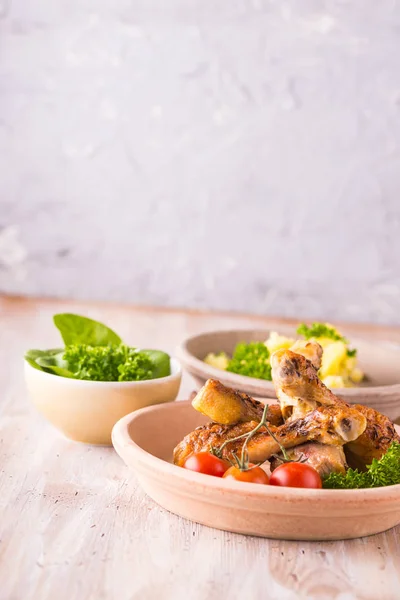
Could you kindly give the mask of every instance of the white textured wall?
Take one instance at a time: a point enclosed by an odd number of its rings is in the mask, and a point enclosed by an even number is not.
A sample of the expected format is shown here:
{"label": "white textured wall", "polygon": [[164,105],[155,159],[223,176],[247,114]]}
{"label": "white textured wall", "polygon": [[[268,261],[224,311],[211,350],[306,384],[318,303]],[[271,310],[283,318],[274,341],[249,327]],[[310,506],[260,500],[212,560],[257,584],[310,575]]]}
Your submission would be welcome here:
{"label": "white textured wall", "polygon": [[400,323],[400,4],[394,0],[335,1],[257,0],[0,0],[0,287],[2,291],[122,300],[129,302],[223,308],[282,314]]}

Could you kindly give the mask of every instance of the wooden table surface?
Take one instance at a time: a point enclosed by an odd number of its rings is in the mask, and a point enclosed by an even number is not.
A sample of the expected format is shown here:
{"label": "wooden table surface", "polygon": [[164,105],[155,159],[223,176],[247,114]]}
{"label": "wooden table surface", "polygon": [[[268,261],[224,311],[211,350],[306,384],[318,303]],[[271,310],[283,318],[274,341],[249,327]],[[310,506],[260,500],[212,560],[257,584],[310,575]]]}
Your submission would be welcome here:
{"label": "wooden table surface", "polygon": [[[158,347],[171,352],[184,337],[197,332],[219,328],[278,325],[287,321],[237,315],[228,315],[30,299],[0,298],[0,334],[1,380],[0,421],[0,600],[7,600],[114,600],[188,599],[193,600],[311,599],[320,600],[398,600],[400,596],[400,528],[373,537],[341,542],[313,543],[279,541],[248,537],[210,529],[177,517],[160,508],[147,497],[137,485],[134,474],[127,469],[112,448],[90,447],[65,439],[39,416],[29,404],[22,376],[24,350],[33,347],[55,347],[59,340],[51,319],[54,313],[64,311],[81,313],[106,322],[130,344]],[[400,341],[400,328],[347,326],[346,333]],[[180,394],[183,399],[194,388],[190,378],[185,375]]]}

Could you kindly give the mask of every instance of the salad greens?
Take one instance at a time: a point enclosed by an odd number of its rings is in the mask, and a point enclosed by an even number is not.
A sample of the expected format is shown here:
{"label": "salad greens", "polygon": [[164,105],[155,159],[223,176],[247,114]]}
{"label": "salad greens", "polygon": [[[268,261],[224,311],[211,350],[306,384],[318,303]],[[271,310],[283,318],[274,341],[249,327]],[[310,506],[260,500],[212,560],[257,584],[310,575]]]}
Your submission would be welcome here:
{"label": "salad greens", "polygon": [[36,364],[43,368],[43,369],[53,373],[54,374],[65,377],[74,378],[74,374],[70,369],[68,362],[64,358],[64,349],[59,352],[51,355],[43,355],[36,358]]}
{"label": "salad greens", "polygon": [[122,344],[118,346],[93,346],[82,344],[77,344],[66,347],[64,358],[77,379],[97,381],[119,381],[142,380],[153,378],[153,372],[154,368],[153,363],[147,354],[143,352],[139,352],[135,349]]}
{"label": "salad greens", "polygon": [[[357,350],[348,348],[349,342],[338,330],[328,323],[315,322],[309,326],[303,323],[298,326],[297,333],[306,340],[314,340],[321,344],[324,350],[319,375],[323,383],[329,387],[346,387],[360,382],[364,376],[356,361]],[[228,371],[250,377],[272,381],[270,362],[272,354],[278,350],[291,348],[296,340],[272,331],[265,342],[258,341],[248,343],[244,342],[238,343],[231,357],[225,352],[210,352],[203,358],[204,362],[214,368]]]}
{"label": "salad greens", "polygon": [[348,340],[335,330],[336,329],[328,325],[323,323],[316,322],[309,326],[304,323],[300,324],[297,329],[297,333],[302,336],[307,340],[311,338],[327,338],[331,339],[335,341],[342,341],[347,344]]}
{"label": "salad greens", "polygon": [[30,365],[36,369],[64,377],[95,381],[135,381],[153,379],[167,376],[171,374],[169,355],[159,350],[139,349],[125,345],[117,334],[105,325],[89,318],[69,313],[55,315],[53,319],[65,344],[65,348],[42,350],[33,349],[26,352],[25,359]]}
{"label": "salad greens", "polygon": [[105,325],[89,318],[69,313],[55,314],[53,318],[54,323],[60,332],[65,345],[84,343],[91,346],[98,346],[117,345],[123,342],[121,338],[113,331]]}
{"label": "salad greens", "polygon": [[64,351],[63,349],[57,348],[59,349],[39,350],[33,349],[26,352],[24,357],[27,362],[34,368],[39,370],[43,370],[39,362],[42,358],[49,359],[54,356]]}
{"label": "salad greens", "polygon": [[261,379],[270,380],[272,379],[271,371],[270,356],[269,350],[264,343],[258,342],[251,342],[249,343],[241,343],[237,344],[232,357],[229,362],[227,367],[227,371],[243,375],[254,377]]}
{"label": "salad greens", "polygon": [[[325,338],[330,339],[334,341],[340,341],[347,345],[350,342],[343,336],[333,327],[323,323],[315,322],[310,326],[308,326],[304,323],[300,324],[296,331],[300,335],[301,335],[307,340],[311,338]],[[347,349],[347,357],[355,357],[357,354],[357,349]]]}
{"label": "salad greens", "polygon": [[323,487],[330,489],[344,489],[373,488],[400,484],[400,442],[393,441],[386,453],[379,460],[374,459],[365,472],[361,472],[356,469],[348,469],[345,474],[331,473],[323,482]]}
{"label": "salad greens", "polygon": [[152,378],[157,378],[164,377],[170,375],[170,359],[169,355],[162,351],[158,350],[141,350],[141,353],[147,355],[151,362],[153,366],[152,371]]}

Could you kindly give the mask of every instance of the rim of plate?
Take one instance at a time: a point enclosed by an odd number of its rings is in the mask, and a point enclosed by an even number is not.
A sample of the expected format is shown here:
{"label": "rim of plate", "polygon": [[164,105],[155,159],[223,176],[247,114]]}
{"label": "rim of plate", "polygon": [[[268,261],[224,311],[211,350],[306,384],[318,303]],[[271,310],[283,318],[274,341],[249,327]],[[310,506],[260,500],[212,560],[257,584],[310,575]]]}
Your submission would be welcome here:
{"label": "rim of plate", "polygon": [[[207,331],[187,338],[176,348],[176,353],[183,366],[189,369],[198,376],[208,378],[229,380],[234,385],[242,386],[247,385],[251,387],[257,386],[268,391],[274,392],[274,387],[272,381],[255,378],[222,370],[207,364],[202,360],[196,357],[188,348],[189,343],[201,338],[208,337],[212,337],[219,334],[238,333],[248,334],[258,330],[257,329],[226,329]],[[357,396],[361,393],[383,393],[389,390],[400,390],[400,382],[398,383],[377,386],[369,385],[339,388],[335,388],[341,396]],[[377,345],[390,347],[393,343],[381,341]],[[394,346],[398,351],[400,356],[400,345],[394,344]],[[366,343],[367,341],[359,338],[359,342]],[[271,330],[265,329],[266,334]],[[357,343],[358,339],[354,339],[354,343]]]}
{"label": "rim of plate", "polygon": [[[141,417],[145,413],[172,410],[179,410],[180,405],[191,406],[191,400],[154,405],[137,410],[121,418],[114,426],[112,432],[112,442],[118,454],[117,446],[122,445],[127,446],[157,471],[161,469],[174,477],[191,482],[206,485],[211,488],[220,489],[222,485],[226,490],[238,492],[241,496],[250,493],[266,497],[274,495],[285,500],[290,496],[299,500],[316,499],[340,499],[351,503],[358,502],[367,502],[377,499],[385,499],[397,494],[400,500],[400,484],[376,488],[370,488],[349,490],[331,489],[307,489],[254,484],[240,481],[240,488],[235,482],[187,470],[155,456],[133,441],[129,433],[130,424]],[[395,426],[398,432],[400,433],[400,426]]]}

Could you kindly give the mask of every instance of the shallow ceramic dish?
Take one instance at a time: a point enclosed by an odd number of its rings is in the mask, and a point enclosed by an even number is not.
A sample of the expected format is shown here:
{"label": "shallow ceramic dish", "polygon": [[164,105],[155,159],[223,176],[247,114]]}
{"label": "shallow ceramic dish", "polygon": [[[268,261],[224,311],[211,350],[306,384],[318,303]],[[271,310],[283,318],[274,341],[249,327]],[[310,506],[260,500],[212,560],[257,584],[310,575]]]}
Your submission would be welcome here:
{"label": "shallow ceramic dish", "polygon": [[[382,342],[370,342],[352,339],[352,346],[358,349],[358,364],[367,376],[366,380],[358,386],[350,388],[342,388],[333,390],[337,395],[349,402],[365,404],[374,408],[385,414],[395,422],[400,418],[400,346]],[[185,340],[177,350],[177,355],[183,366],[195,379],[200,386],[209,378],[219,379],[224,384],[249,394],[267,398],[276,398],[274,387],[271,382],[227,372],[210,366],[202,361],[209,352],[218,352],[223,351],[231,355],[237,343],[266,340],[269,336],[270,330],[229,330],[210,332],[191,337]],[[296,338],[295,329],[280,327],[278,332]]]}
{"label": "shallow ceramic dish", "polygon": [[29,394],[35,407],[43,414],[45,418],[70,439],[90,444],[111,445],[111,431],[115,423],[124,416],[138,409],[152,405],[174,401],[179,391],[182,373],[179,362],[171,358],[171,375],[163,378],[133,382],[100,382],[71,379],[36,370],[25,361],[25,378]]}
{"label": "shallow ceramic dish", "polygon": [[189,400],[143,409],[120,420],[113,429],[112,438],[114,447],[126,464],[134,469],[144,490],[153,500],[166,509],[181,516],[208,526],[238,533],[281,539],[302,540],[330,540],[360,537],[384,531],[400,523],[400,485],[383,488],[360,490],[307,490],[234,482],[189,471],[171,464],[173,448],[188,433],[208,420],[193,409]]}

